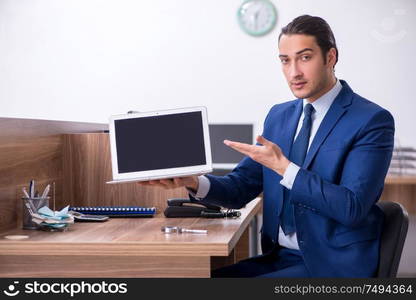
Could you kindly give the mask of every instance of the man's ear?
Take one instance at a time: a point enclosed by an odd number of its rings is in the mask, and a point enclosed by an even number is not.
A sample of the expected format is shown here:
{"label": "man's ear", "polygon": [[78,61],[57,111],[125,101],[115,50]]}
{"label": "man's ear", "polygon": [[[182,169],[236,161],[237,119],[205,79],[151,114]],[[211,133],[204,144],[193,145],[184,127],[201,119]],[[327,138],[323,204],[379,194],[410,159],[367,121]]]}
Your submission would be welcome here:
{"label": "man's ear", "polygon": [[337,50],[335,48],[331,48],[327,53],[327,60],[326,60],[328,64],[332,66],[333,69],[336,62],[336,58]]}

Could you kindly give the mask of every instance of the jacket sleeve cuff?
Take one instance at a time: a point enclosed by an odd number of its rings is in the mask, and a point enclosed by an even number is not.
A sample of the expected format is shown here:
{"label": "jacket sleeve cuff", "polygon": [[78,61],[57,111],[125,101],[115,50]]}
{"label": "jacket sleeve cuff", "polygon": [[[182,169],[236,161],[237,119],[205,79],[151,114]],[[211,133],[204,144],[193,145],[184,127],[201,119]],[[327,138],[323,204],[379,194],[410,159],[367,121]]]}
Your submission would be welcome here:
{"label": "jacket sleeve cuff", "polygon": [[198,200],[202,199],[206,197],[209,191],[210,187],[210,182],[208,178],[204,176],[198,176],[198,180],[199,184],[198,185],[198,189],[196,193],[189,189],[187,189],[190,194],[196,199]]}
{"label": "jacket sleeve cuff", "polygon": [[295,179],[300,169],[300,167],[295,164],[291,162],[288,166],[286,170],[280,183],[281,184],[288,189],[291,190],[293,186]]}

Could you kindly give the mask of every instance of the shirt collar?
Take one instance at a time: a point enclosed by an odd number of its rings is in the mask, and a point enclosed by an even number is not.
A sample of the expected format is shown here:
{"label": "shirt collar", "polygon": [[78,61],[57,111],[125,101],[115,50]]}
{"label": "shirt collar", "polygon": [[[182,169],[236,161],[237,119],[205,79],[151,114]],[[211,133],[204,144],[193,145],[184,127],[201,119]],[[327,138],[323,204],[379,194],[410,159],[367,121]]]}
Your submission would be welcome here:
{"label": "shirt collar", "polygon": [[[311,103],[314,108],[315,111],[315,115],[318,116],[325,115],[328,110],[335,99],[337,95],[338,95],[342,88],[342,85],[338,79],[337,79],[336,83],[333,88],[316,100],[312,103]],[[305,107],[305,105],[309,103],[306,99],[303,99],[303,107]]]}

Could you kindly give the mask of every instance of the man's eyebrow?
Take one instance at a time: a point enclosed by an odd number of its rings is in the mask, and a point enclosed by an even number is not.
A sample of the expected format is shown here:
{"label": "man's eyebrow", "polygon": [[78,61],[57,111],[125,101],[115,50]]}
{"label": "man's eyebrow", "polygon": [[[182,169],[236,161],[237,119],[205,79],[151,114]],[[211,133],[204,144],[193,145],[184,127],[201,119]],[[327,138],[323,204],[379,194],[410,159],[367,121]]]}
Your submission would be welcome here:
{"label": "man's eyebrow", "polygon": [[[313,49],[309,48],[305,48],[295,53],[297,55],[298,55],[304,52],[309,51],[313,52]],[[280,54],[279,57],[281,58],[285,58],[289,56],[285,54],[284,54]]]}
{"label": "man's eyebrow", "polygon": [[305,48],[295,53],[298,55],[304,52],[309,51],[313,52],[313,49],[309,48]]}

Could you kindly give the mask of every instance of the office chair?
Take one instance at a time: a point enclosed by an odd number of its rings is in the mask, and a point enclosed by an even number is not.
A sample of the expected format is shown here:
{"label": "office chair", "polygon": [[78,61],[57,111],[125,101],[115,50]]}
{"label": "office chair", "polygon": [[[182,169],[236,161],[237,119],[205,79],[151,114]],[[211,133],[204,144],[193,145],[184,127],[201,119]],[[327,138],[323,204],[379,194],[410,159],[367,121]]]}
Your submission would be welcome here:
{"label": "office chair", "polygon": [[379,263],[376,276],[378,278],[396,278],[402,252],[408,229],[408,214],[405,208],[401,205],[399,203],[387,201],[381,201],[376,203],[385,215],[381,238]]}

